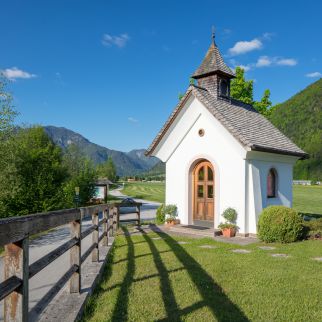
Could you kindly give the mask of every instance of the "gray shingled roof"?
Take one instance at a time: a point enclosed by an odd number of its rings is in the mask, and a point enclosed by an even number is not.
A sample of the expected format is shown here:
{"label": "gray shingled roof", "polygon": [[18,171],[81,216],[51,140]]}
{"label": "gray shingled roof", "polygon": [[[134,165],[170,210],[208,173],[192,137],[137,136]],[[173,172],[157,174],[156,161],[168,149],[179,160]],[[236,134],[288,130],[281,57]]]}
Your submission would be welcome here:
{"label": "gray shingled roof", "polygon": [[225,63],[215,42],[212,42],[212,43],[207,52],[206,55],[201,64],[191,77],[196,79],[212,74],[216,72],[220,72],[230,76],[231,77],[235,77],[234,73],[232,71]]}
{"label": "gray shingled roof", "polygon": [[233,99],[224,99],[218,98],[210,93],[207,89],[191,85],[188,89],[185,95],[180,101],[146,152],[150,156],[184,105],[186,101],[191,94],[195,96],[212,114],[242,145],[256,151],[260,151],[297,156],[303,158],[307,157],[306,153],[298,147],[288,138],[283,134],[268,120],[262,115],[255,110],[252,106]]}

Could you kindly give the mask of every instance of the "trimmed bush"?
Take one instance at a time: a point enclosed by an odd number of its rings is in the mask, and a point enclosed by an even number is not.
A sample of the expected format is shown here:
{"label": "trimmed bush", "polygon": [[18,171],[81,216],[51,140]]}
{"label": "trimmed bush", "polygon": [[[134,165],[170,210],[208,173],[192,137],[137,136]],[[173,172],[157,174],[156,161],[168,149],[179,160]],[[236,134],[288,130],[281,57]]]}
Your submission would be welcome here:
{"label": "trimmed bush", "polygon": [[302,219],[298,213],[293,209],[283,206],[271,206],[264,209],[261,214],[259,218],[258,227],[258,235],[261,240],[268,243],[273,242],[277,242],[286,243],[293,242],[300,239],[302,236],[303,227],[302,223]]}
{"label": "trimmed bush", "polygon": [[237,219],[237,211],[234,209],[232,208],[228,208],[223,212],[222,217],[226,219],[227,222],[231,224],[235,224]]}

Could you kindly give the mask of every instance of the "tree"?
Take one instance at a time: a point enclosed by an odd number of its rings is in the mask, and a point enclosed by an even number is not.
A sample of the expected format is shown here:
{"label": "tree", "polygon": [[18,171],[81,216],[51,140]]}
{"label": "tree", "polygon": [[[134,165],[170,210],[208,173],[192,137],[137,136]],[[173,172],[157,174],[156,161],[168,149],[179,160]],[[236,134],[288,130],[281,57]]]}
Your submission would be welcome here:
{"label": "tree", "polygon": [[12,96],[7,90],[7,82],[8,82],[4,76],[0,73],[0,134],[4,134],[4,132],[7,132],[12,129],[13,125],[14,118],[16,117],[17,113],[14,109],[13,107],[12,100]]}
{"label": "tree", "polygon": [[110,180],[114,182],[116,179],[116,168],[114,163],[111,157],[107,157],[109,158],[103,163],[98,165],[97,168],[97,172],[100,177],[107,178]]}
{"label": "tree", "polygon": [[253,80],[246,81],[244,73],[244,71],[241,67],[237,67],[235,71],[236,78],[232,79],[230,91],[231,97],[241,101],[247,104],[253,104]]}
{"label": "tree", "polygon": [[67,149],[65,154],[63,158],[63,163],[67,171],[68,175],[67,181],[64,186],[64,194],[66,207],[73,207],[75,203],[74,201],[75,193],[75,188],[79,186],[79,194],[80,200],[79,205],[86,205],[90,200],[93,196],[95,191],[95,182],[97,178],[97,174],[93,163],[82,154],[79,149],[76,145],[72,144]]}
{"label": "tree", "polygon": [[251,104],[258,112],[265,116],[269,116],[272,111],[272,104],[270,100],[270,90],[268,89],[265,90],[262,99],[259,101],[253,101],[253,80],[246,81],[244,71],[241,67],[237,67],[235,72],[236,78],[231,81],[231,87],[230,92],[232,97],[243,102],[247,104]]}
{"label": "tree", "polygon": [[272,103],[270,100],[270,90],[268,89],[266,89],[261,100],[262,101],[256,102],[255,100],[254,104],[254,108],[260,113],[266,116],[269,116],[272,111],[271,106],[272,108]]}
{"label": "tree", "polygon": [[2,141],[0,153],[0,216],[2,217],[22,215],[52,210],[61,208],[64,202],[62,191],[63,183],[66,177],[66,171],[62,165],[62,150],[52,142],[41,127],[30,127],[16,130],[14,134]]}

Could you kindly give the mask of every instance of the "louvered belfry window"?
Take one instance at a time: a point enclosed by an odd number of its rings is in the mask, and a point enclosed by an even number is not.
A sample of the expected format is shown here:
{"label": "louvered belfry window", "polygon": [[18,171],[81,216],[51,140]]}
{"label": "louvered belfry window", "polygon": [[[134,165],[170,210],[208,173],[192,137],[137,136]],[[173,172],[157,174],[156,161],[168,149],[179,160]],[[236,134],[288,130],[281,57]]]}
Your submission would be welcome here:
{"label": "louvered belfry window", "polygon": [[272,198],[276,197],[277,183],[277,177],[276,172],[274,169],[270,169],[270,170],[267,177],[267,196],[268,198]]}

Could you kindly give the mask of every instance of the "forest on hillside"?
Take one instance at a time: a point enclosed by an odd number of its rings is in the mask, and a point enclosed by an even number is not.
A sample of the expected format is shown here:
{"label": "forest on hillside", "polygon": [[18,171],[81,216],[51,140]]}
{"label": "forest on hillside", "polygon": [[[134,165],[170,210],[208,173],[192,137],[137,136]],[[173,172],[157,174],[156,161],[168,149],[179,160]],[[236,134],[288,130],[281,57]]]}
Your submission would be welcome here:
{"label": "forest on hillside", "polygon": [[244,69],[237,67],[235,72],[236,76],[231,83],[231,96],[236,99],[248,104],[252,104],[255,109],[266,117],[282,132],[303,150],[309,154],[309,159],[297,161],[294,168],[294,179],[303,179],[317,181],[322,181],[322,79],[320,79],[292,97],[284,103],[273,106],[270,100],[270,91],[266,88],[260,101],[253,100],[253,80],[245,80]]}
{"label": "forest on hillside", "polygon": [[274,107],[269,117],[272,123],[278,128],[302,149],[309,154],[309,159],[305,160],[301,160],[297,162],[294,168],[294,178],[299,179],[322,180],[322,78],[289,99],[285,102]]}

